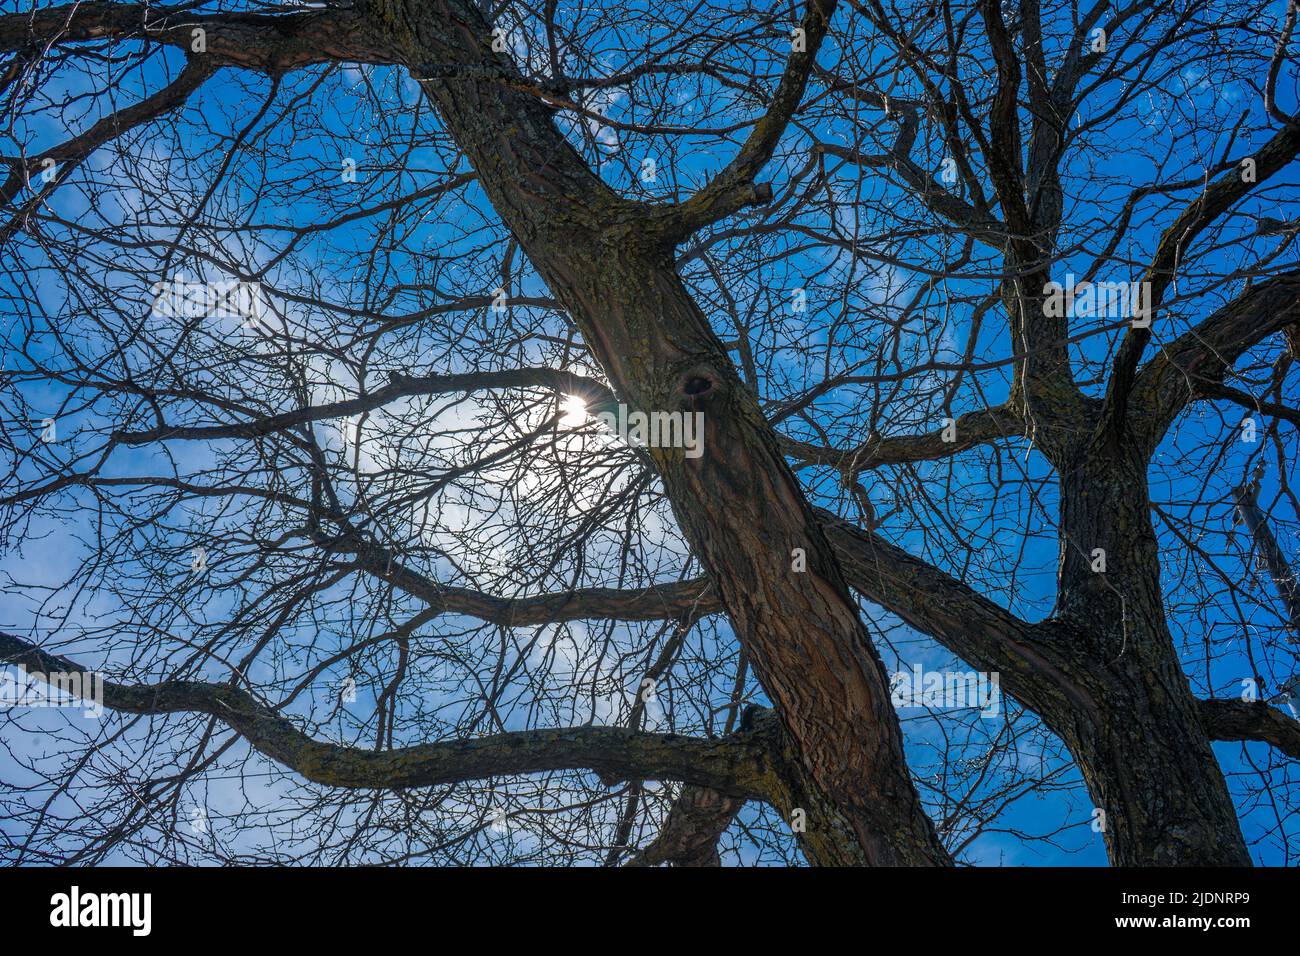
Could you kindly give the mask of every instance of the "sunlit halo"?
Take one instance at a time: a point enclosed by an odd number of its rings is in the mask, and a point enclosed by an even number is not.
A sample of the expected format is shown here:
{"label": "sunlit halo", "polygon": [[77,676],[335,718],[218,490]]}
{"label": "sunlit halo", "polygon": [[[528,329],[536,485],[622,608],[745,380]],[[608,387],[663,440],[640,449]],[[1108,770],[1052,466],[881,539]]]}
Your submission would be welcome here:
{"label": "sunlit halo", "polygon": [[560,424],[573,427],[579,426],[585,423],[588,417],[586,403],[578,396],[567,396],[561,404],[562,416],[560,420]]}

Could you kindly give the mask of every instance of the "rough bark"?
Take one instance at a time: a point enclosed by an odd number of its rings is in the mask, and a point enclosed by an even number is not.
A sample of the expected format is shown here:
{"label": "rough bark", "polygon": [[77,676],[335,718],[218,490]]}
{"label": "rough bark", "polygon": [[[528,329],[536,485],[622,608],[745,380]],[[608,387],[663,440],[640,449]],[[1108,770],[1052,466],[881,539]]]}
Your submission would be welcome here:
{"label": "rough bark", "polygon": [[[1145,455],[1131,446],[1090,447],[1062,478],[1061,587],[1055,619],[1062,629],[1059,651],[1073,658],[1069,668],[1096,706],[1054,722],[1078,762],[1097,807],[1105,812],[1104,835],[1112,863],[1119,865],[1251,865],[1235,810],[1166,621],[1160,584],[1155,532],[1151,525]],[[1097,549],[1105,552],[1105,571],[1093,570]]]}
{"label": "rough bark", "polygon": [[672,806],[657,838],[624,865],[632,867],[654,866],[666,863],[676,867],[714,867],[722,865],[717,845],[721,835],[743,805],[744,801],[708,788],[686,785]]}

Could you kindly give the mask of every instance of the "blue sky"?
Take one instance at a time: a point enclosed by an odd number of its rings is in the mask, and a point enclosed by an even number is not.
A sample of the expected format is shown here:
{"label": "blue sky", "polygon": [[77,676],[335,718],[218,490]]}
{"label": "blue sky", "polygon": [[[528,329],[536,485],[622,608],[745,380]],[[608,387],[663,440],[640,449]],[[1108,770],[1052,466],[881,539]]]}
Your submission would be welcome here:
{"label": "blue sky", "polygon": [[[19,239],[28,285],[0,277],[0,307],[15,310],[7,355],[28,322],[50,321],[28,348],[36,360],[61,362],[53,315],[90,355],[113,350],[84,312],[116,306],[140,315],[152,281],[207,272],[258,277],[272,285],[286,320],[311,330],[325,311],[292,302],[289,292],[320,289],[335,305],[330,322],[365,324],[341,307],[382,302],[393,315],[458,296],[491,295],[487,273],[507,238],[477,184],[401,223],[370,215],[311,238],[277,262],[290,227],[321,221],[468,169],[419,102],[415,82],[396,70],[351,68],[291,74],[259,120],[269,81],[222,70],[181,112],[181,135],[158,126],[136,136],[132,165],[102,149],[50,204],[67,223],[101,224],[142,245],[103,246],[68,269],[58,249]],[[900,309],[926,279],[924,269],[949,260],[961,243],[933,235],[883,241],[871,233],[882,208],[908,209],[907,189],[886,177],[840,165],[829,174],[834,213],[805,212],[806,222],[860,233],[860,255],[804,243],[800,233],[711,235],[708,249],[729,270],[721,281],[700,257],[684,256],[682,271],[724,339],[735,335],[723,304],[728,298],[759,317],[753,343],[760,394],[775,404],[815,382],[828,369],[902,370],[925,360],[956,361],[972,327],[971,297],[988,293],[997,263],[987,254],[944,279],[923,314],[893,339],[868,320]],[[1231,440],[1243,414],[1229,405],[1189,409],[1162,447],[1151,475],[1174,635],[1185,642],[1189,676],[1198,695],[1236,696],[1245,677],[1258,673],[1274,688],[1296,671],[1295,651],[1284,639],[1277,597],[1250,565],[1227,496],[1263,453],[1295,460],[1294,428],[1255,443]],[[876,472],[867,488],[879,513],[886,513],[901,488],[936,499],[935,515],[887,520],[883,532],[1033,621],[1051,612],[1057,557],[1052,473],[1039,455],[1015,441],[907,473]],[[1226,155],[1242,155],[1266,137],[1260,94],[1227,70],[1218,77],[1188,53],[1188,67],[1171,68],[1165,91],[1134,103],[1080,136],[1064,167],[1068,240],[1053,275],[1087,274],[1117,207],[1136,184],[1195,177]],[[1057,772],[1046,791],[1011,802],[988,832],[964,848],[964,860],[981,865],[1104,865],[1102,838],[1090,828],[1092,802],[1055,742],[1012,706],[996,721],[965,714],[903,712],[910,757],[923,786],[941,751],[977,758],[1011,721],[1024,735],[997,767],[1000,774]],[[674,136],[615,127],[643,120],[642,96],[661,95],[682,124],[713,103],[712,125],[752,114],[709,79],[590,100],[612,123],[561,122],[607,182],[626,194],[666,201],[690,193],[731,158],[739,136]],[[1186,289],[1178,289],[1155,338],[1165,342],[1241,290],[1241,282],[1203,278],[1270,255],[1278,268],[1295,260],[1294,244],[1255,235],[1257,215],[1289,220],[1300,214],[1294,165],[1235,208]],[[126,515],[102,514],[74,495],[69,511],[41,515],[0,559],[0,572],[23,586],[0,624],[48,628],[50,616],[35,616],[40,584],[58,581],[86,560],[92,520],[122,527]],[[1258,862],[1294,865],[1285,847],[1295,827],[1296,772],[1261,745],[1218,744],[1215,748],[1234,789],[1268,782],[1271,799],[1243,801],[1243,827]],[[942,413],[932,391],[948,379],[912,375],[893,391],[866,385],[837,389],[818,403],[821,427],[847,447],[865,438],[871,402],[889,411],[892,432],[934,428]],[[191,209],[237,134],[253,129],[259,149],[233,153],[217,200],[271,230],[203,234],[215,263],[169,262],[158,248],[173,233],[155,214]],[[38,152],[104,115],[108,99],[61,101],[102,87],[101,64],[80,72],[64,67],[41,82],[52,107],[21,117],[1,135],[4,153]],[[87,394],[33,379],[19,388],[34,418],[58,415],[63,456],[93,444],[119,407],[101,398],[72,411]],[[815,142],[851,142],[859,120],[813,107],[788,133],[766,173],[780,198],[808,164]],[[932,642],[870,605],[863,609],[888,668],[968,669]],[[588,52],[607,73],[629,65],[620,46],[665,48],[678,34],[652,22],[653,5],[635,6],[623,23],[601,22]],[[1135,280],[1171,215],[1157,195],[1139,205],[1123,246],[1102,265],[1102,279]],[[229,447],[171,446],[114,452],[108,471],[123,475],[205,468]],[[388,361],[423,371],[459,372],[473,363],[473,350],[436,352],[438,337],[418,328],[403,342],[387,341]],[[656,580],[675,578],[683,550],[661,501],[639,536],[638,550]],[[211,507],[177,518],[149,547],[163,547],[181,577],[193,529],[240,526],[239,510]],[[1197,540],[1230,582],[1207,607],[1183,575],[1182,521],[1195,521]],[[556,361],[552,339],[571,334],[563,315],[519,307],[510,317],[535,335],[513,353],[520,363]],[[114,73],[119,107],[176,74],[181,58],[169,49]],[[1092,395],[1105,384],[1087,381],[1116,345],[1105,320],[1081,317],[1075,327],[1096,331],[1076,345],[1077,376]],[[1011,367],[1003,363],[981,373],[957,394],[954,414],[1005,399]],[[76,626],[130,614],[111,593],[58,595]],[[1298,516],[1269,467],[1262,492],[1287,553],[1294,555]],[[613,711],[549,713],[521,681],[506,721],[610,719]],[[25,714],[22,731],[4,739],[18,754],[41,754],[63,713]],[[712,622],[698,637],[699,652],[725,662],[714,679],[720,694],[734,665],[735,641],[724,622]],[[229,595],[208,595],[166,622],[179,633],[188,620],[199,634],[233,609]],[[462,705],[448,698],[433,721],[419,704],[404,705],[402,729],[408,740],[463,718]],[[814,501],[852,515],[852,506],[826,468],[800,471]],[[242,783],[214,771],[211,787],[186,799],[217,811],[239,806]],[[979,327],[976,356],[999,361],[1012,351],[1005,324],[996,312]],[[842,10],[821,62],[868,45]],[[598,537],[582,584],[602,584],[618,539]],[[320,366],[320,401],[356,388],[345,369]],[[780,72],[781,46],[766,40],[743,47],[769,77]],[[345,671],[334,669],[300,703],[318,716]],[[128,652],[92,639],[67,645],[110,667]],[[1086,125],[1119,94],[1114,83],[1098,89],[1079,116]],[[295,799],[294,781],[272,777],[259,806]],[[428,631],[430,648],[473,624],[450,616]],[[440,408],[438,422],[472,426],[479,406]],[[228,385],[228,373],[197,362],[190,373],[214,390]],[[576,624],[562,630],[581,659],[598,641]],[[517,277],[513,295],[545,296],[541,281],[530,270]],[[471,502],[447,501],[439,521],[478,516]],[[140,207],[141,185],[162,184],[164,204]],[[88,298],[75,270],[94,267],[102,287]],[[773,256],[763,267],[745,270],[745,257],[760,244]],[[1283,109],[1295,109],[1294,71],[1280,85]],[[770,812],[750,807],[741,819],[750,826],[770,822]],[[629,626],[618,639],[634,647],[651,629]],[[238,333],[217,327],[193,338],[208,344]],[[355,158],[357,182],[339,182],[340,164]],[[782,425],[799,438],[818,440],[807,422]],[[362,682],[356,714],[373,704],[374,687]],[[1064,32],[1057,23],[1047,58],[1060,58]],[[337,734],[361,736],[358,721],[340,717]],[[428,568],[454,582],[459,570],[433,559]],[[946,529],[954,523],[975,544],[958,548]],[[788,308],[794,289],[807,292],[807,312]],[[149,354],[132,343],[130,360],[147,372]],[[530,30],[522,25],[512,39],[523,60]],[[273,120],[292,102],[299,120],[291,126]],[[928,146],[927,165],[937,176],[944,154]],[[1270,362],[1280,347],[1275,341],[1258,352]],[[153,573],[143,562],[120,573]],[[377,671],[393,662],[378,651]]]}

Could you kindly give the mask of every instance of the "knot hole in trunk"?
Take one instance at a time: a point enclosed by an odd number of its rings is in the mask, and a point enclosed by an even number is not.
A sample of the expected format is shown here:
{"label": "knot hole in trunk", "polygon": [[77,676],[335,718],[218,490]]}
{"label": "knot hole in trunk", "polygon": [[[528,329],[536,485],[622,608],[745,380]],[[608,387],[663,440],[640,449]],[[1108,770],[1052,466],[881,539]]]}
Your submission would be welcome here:
{"label": "knot hole in trunk", "polygon": [[712,376],[701,374],[692,374],[685,378],[681,387],[682,393],[689,398],[698,399],[706,396],[714,391],[717,385],[716,381]]}

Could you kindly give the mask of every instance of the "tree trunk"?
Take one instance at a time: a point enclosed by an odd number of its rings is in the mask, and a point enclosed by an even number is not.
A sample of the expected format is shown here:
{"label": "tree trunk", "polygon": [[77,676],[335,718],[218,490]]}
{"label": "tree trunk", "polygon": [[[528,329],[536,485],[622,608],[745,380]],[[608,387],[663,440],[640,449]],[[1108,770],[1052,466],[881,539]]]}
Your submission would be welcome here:
{"label": "tree trunk", "polygon": [[[557,296],[570,307],[619,394],[637,409],[704,413],[704,455],[689,460],[680,449],[648,449],[684,534],[713,579],[739,639],[793,743],[797,799],[787,810],[802,809],[804,845],[816,862],[915,865],[944,863],[947,859],[908,776],[897,717],[890,702],[886,672],[871,644],[819,523],[785,463],[753,396],[737,377],[723,349],[672,268],[671,251],[630,248],[631,238],[595,252],[575,241],[538,248],[533,258]],[[795,551],[803,553],[796,571]]]}
{"label": "tree trunk", "polygon": [[[1167,626],[1160,587],[1156,537],[1150,519],[1146,469],[1141,452],[1092,447],[1062,479],[1062,587],[1056,617],[1064,626],[1061,651],[1073,659],[1069,668],[1097,705],[1091,714],[1075,714],[1057,727],[1080,765],[1096,807],[1104,812],[1104,835],[1113,865],[1251,865],[1225,780],[1200,719],[1199,712]],[[1105,551],[1105,572],[1094,570],[1095,548]]]}
{"label": "tree trunk", "polygon": [[[418,76],[420,63],[463,64],[465,75],[423,83],[460,146],[466,151],[487,194],[557,298],[567,307],[620,398],[639,410],[704,412],[704,455],[688,460],[681,449],[649,449],[683,532],[714,581],[734,628],[791,742],[792,787],[807,828],[802,841],[813,863],[940,866],[949,860],[910,780],[883,664],[875,653],[827,540],[784,459],[754,397],[738,378],[722,345],[675,272],[673,242],[655,231],[642,209],[616,195],[595,177],[555,128],[541,101],[489,76],[507,75],[509,63],[491,52],[491,31],[469,4],[390,0],[376,4],[383,29],[390,33]],[[792,568],[794,550],[801,549],[806,571]]]}

